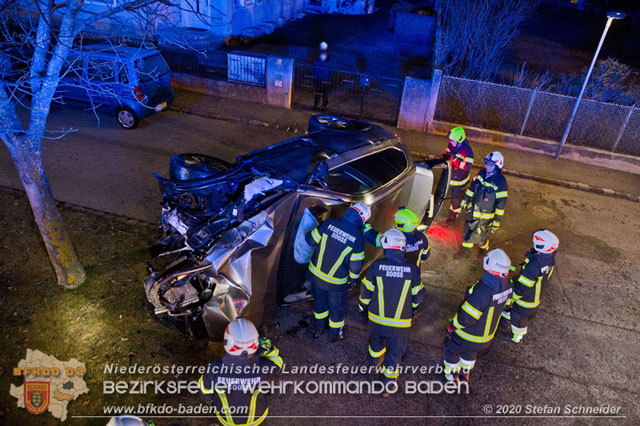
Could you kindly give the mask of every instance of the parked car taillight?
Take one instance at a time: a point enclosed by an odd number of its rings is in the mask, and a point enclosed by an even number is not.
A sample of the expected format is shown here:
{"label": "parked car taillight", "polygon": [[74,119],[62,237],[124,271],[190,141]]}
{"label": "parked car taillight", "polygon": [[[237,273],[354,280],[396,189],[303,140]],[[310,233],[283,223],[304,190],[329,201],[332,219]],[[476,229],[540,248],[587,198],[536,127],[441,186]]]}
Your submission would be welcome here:
{"label": "parked car taillight", "polygon": [[170,87],[173,88],[174,86],[172,76],[170,78]]}
{"label": "parked car taillight", "polygon": [[134,89],[134,94],[137,100],[139,101],[143,101],[145,97],[144,94],[139,86],[135,86]]}

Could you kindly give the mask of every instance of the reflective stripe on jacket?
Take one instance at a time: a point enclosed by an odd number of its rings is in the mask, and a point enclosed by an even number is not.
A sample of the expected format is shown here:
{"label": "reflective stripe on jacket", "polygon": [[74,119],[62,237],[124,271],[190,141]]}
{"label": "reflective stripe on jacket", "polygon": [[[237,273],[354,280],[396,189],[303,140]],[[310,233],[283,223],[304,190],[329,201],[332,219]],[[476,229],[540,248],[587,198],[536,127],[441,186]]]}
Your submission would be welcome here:
{"label": "reflective stripe on jacket", "polygon": [[504,306],[512,294],[512,286],[509,279],[496,277],[485,272],[481,280],[467,289],[463,301],[454,317],[452,325],[457,335],[467,341],[481,344],[490,342],[495,335]]}
{"label": "reflective stripe on jacket", "polygon": [[498,222],[502,219],[507,202],[508,190],[506,180],[499,169],[490,177],[486,177],[486,169],[482,169],[473,180],[469,188],[466,192],[466,200],[471,202],[472,206],[467,215],[467,220],[492,220]]}
{"label": "reflective stripe on jacket", "polygon": [[551,277],[555,267],[555,253],[549,254],[539,253],[532,249],[525,256],[525,260],[521,267],[519,275],[514,281],[514,293],[513,298],[515,303],[525,308],[533,309],[539,307],[542,290]]}

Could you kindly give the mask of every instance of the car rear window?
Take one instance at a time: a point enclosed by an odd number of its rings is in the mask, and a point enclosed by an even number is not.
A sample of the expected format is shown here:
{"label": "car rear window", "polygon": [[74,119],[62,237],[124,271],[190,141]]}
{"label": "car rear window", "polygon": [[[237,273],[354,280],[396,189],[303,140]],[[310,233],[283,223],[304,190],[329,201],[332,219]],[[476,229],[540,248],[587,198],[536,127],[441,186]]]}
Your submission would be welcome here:
{"label": "car rear window", "polygon": [[331,190],[339,192],[357,195],[372,191],[387,184],[405,171],[408,165],[407,159],[402,151],[394,148],[390,148],[385,150],[360,158],[331,170],[326,181],[327,184]]}
{"label": "car rear window", "polygon": [[137,60],[135,63],[136,71],[141,82],[146,82],[152,80],[169,72],[169,66],[160,54],[156,54]]}

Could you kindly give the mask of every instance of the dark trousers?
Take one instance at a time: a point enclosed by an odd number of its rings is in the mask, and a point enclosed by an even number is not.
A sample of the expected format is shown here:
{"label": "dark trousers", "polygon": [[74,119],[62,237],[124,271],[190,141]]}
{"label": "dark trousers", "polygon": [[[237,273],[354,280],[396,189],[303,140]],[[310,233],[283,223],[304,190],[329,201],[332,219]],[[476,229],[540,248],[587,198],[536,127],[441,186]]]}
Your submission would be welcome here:
{"label": "dark trousers", "polygon": [[317,330],[321,333],[326,330],[328,321],[329,327],[329,334],[330,338],[337,338],[340,334],[345,324],[344,317],[346,305],[347,293],[347,284],[320,284],[314,279],[312,283],[312,291],[314,299],[313,304]]}
{"label": "dark trousers", "polygon": [[370,328],[369,345],[369,352],[375,363],[380,357],[384,357],[383,366],[383,382],[396,381],[398,377],[398,367],[402,357],[405,353],[408,340],[408,336],[383,336]]}
{"label": "dark trousers", "polygon": [[329,86],[328,82],[320,82],[315,85],[315,90],[314,107],[317,108],[320,102],[320,98],[322,97],[322,107],[327,109],[328,101]]}
{"label": "dark trousers", "polygon": [[493,219],[473,219],[473,217],[469,218],[472,213],[471,211],[465,221],[462,238],[462,248],[472,248],[475,243],[477,245],[484,250],[488,249],[490,232],[489,227]]}
{"label": "dark trousers", "polygon": [[458,214],[460,211],[460,206],[463,194],[464,185],[459,186],[455,186],[451,185],[451,203],[450,210]]}
{"label": "dark trousers", "polygon": [[443,355],[445,367],[445,373],[449,373],[454,375],[458,374],[461,369],[471,370],[475,365],[477,357],[478,351],[485,349],[489,346],[490,343],[476,343],[467,341],[458,336],[457,334],[453,333],[451,337],[445,338],[443,349]]}

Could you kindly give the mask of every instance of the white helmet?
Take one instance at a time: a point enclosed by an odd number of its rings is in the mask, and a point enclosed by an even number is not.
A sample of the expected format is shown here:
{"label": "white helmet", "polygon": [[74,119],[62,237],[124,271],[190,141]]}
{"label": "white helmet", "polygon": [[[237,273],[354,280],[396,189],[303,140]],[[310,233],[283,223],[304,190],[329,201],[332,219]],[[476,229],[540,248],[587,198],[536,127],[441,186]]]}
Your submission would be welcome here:
{"label": "white helmet", "polygon": [[486,163],[491,163],[495,165],[500,169],[504,168],[503,167],[504,162],[504,158],[502,154],[498,151],[494,151],[490,153],[482,160]]}
{"label": "white helmet", "polygon": [[406,238],[404,234],[398,229],[393,228],[386,231],[383,235],[380,241],[383,248],[384,249],[403,251],[405,251],[406,245]]}
{"label": "white helmet", "polygon": [[358,213],[362,220],[363,224],[367,222],[371,216],[371,211],[369,206],[363,203],[359,202],[349,207],[353,209]]}
{"label": "white helmet", "polygon": [[252,322],[243,318],[237,318],[228,324],[224,334],[224,349],[229,355],[239,356],[246,352],[247,356],[253,354],[257,351],[259,343],[259,334]]}
{"label": "white helmet", "polygon": [[138,417],[130,415],[120,415],[122,416],[113,417],[110,419],[106,426],[143,426],[147,424],[144,421]]}
{"label": "white helmet", "polygon": [[554,252],[558,247],[559,243],[559,239],[555,234],[548,230],[544,229],[540,229],[532,234],[533,246],[536,251],[540,253],[545,253],[549,254]]}
{"label": "white helmet", "polygon": [[483,269],[489,273],[496,276],[503,277],[507,277],[509,273],[511,264],[510,258],[507,255],[502,249],[494,249],[489,252],[484,256],[483,263]]}
{"label": "white helmet", "polygon": [[328,50],[328,44],[324,41],[322,41],[319,46],[320,50]]}

